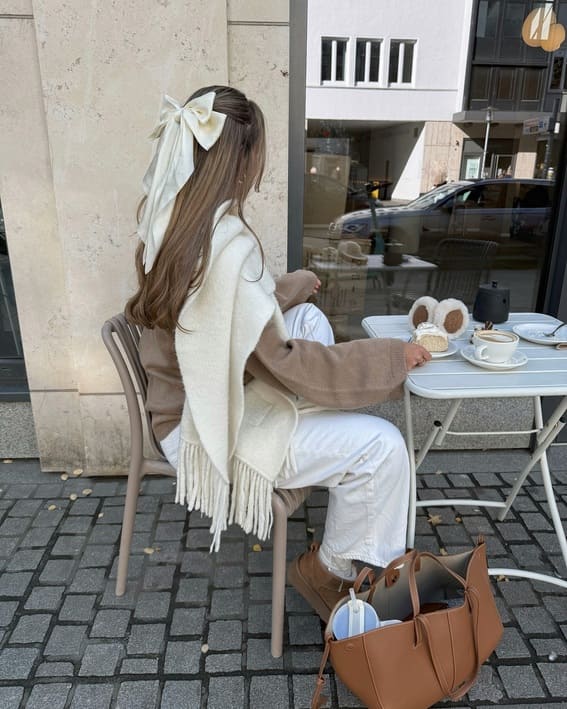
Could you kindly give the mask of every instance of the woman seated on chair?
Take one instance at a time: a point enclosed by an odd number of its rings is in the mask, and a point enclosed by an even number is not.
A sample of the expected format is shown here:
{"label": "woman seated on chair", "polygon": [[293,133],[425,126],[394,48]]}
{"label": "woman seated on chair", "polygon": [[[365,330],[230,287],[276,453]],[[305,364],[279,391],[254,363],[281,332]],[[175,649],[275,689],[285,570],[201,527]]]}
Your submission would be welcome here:
{"label": "woman seated on chair", "polygon": [[152,136],[160,139],[144,181],[145,198],[141,205],[138,233],[141,239],[136,255],[139,288],[126,307],[130,321],[144,327],[139,350],[149,379],[147,405],[165,456],[177,470],[177,501],[211,516],[212,550],[218,550],[222,531],[232,522],[265,540],[272,524],[271,497],[274,488],[296,488],[317,485],[329,488],[329,501],[323,543],[295,559],[289,569],[289,579],[323,619],[355,579],[354,559],[382,567],[404,551],[409,490],[407,449],[397,428],[378,417],[343,411],[381,402],[399,395],[408,370],[429,360],[430,354],[419,346],[392,339],[368,339],[335,345],[328,320],[309,300],[321,285],[314,274],[303,269],[274,281],[267,270],[261,244],[243,216],[243,204],[252,188],[258,190],[265,165],[265,123],[259,107],[238,90],[220,85],[197,90],[184,105],[165,96],[160,121]]}

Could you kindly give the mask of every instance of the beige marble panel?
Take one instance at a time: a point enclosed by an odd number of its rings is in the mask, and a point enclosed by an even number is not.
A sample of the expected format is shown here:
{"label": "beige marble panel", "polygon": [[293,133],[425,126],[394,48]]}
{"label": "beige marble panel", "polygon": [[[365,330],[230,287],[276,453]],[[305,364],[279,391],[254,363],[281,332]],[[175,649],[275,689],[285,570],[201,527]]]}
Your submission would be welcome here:
{"label": "beige marble panel", "polygon": [[0,108],[0,197],[2,203],[28,377],[31,388],[40,389],[46,388],[69,389],[75,386],[71,330],[69,317],[64,256],[58,231],[48,141],[32,20],[0,20],[0,40],[5,54],[14,57],[16,61],[0,63],[0,83],[3,87]]}
{"label": "beige marble panel", "polygon": [[30,15],[33,13],[32,4],[32,0],[0,0],[0,15]]}
{"label": "beige marble panel", "polygon": [[161,95],[166,92],[182,100],[200,84],[227,82],[226,3],[221,0],[186,0],[177,3],[159,2],[144,6],[143,13],[135,0],[113,3],[67,3],[62,0],[34,0],[40,67],[51,154],[59,230],[64,247],[77,376],[80,392],[105,392],[117,385],[113,367],[100,342],[100,327],[105,318],[121,309],[134,287],[133,259],[136,204],[141,194],[141,179],[151,156],[151,144],[147,137],[157,119]]}
{"label": "beige marble panel", "polygon": [[228,20],[234,22],[289,22],[289,0],[271,0],[268,2],[265,0],[227,0]]}
{"label": "beige marble panel", "polygon": [[244,26],[234,25],[229,27],[229,66],[230,84],[242,90],[259,104],[266,118],[268,143],[267,167],[260,193],[251,195],[249,206],[252,224],[263,243],[270,269],[277,274],[285,272],[287,255],[287,234],[288,124],[289,86],[289,28],[276,26]]}
{"label": "beige marble panel", "polygon": [[520,138],[518,151],[516,155],[514,167],[514,177],[523,178],[533,178],[536,165],[536,150],[537,144],[535,136],[523,136]]}
{"label": "beige marble panel", "polygon": [[[45,471],[69,471],[79,467],[83,467],[84,455],[82,426],[78,393],[73,391],[65,392],[46,391],[40,392],[32,391],[30,395],[32,404],[41,469]],[[99,441],[99,446],[104,444]]]}
{"label": "beige marble panel", "polygon": [[126,474],[128,470],[130,451],[129,445],[130,439],[128,418],[125,397],[118,394],[81,395],[80,400],[80,410],[83,426],[85,445],[85,472],[89,475],[119,475]]}

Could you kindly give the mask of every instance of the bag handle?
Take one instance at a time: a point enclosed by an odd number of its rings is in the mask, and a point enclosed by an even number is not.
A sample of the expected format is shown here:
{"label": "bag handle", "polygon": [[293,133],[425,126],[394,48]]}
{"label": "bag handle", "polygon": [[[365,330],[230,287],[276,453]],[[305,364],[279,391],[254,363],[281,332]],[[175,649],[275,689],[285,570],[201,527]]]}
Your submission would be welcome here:
{"label": "bag handle", "polygon": [[330,639],[327,637],[316,683],[316,687],[312,698],[311,709],[322,709],[327,704],[328,698],[327,696],[321,694],[325,681],[323,674],[330,652]]}
{"label": "bag handle", "polygon": [[[480,670],[482,663],[480,655],[478,633],[479,635],[479,626],[480,604],[478,593],[475,588],[471,587],[465,589],[465,597],[470,608],[473,621],[473,640],[474,644],[476,665],[470,678],[463,684],[456,688],[449,683],[442,668],[442,666],[431,639],[431,627],[429,618],[424,614],[416,616],[415,621],[421,625],[423,631],[423,635],[426,639],[433,667],[438,681],[444,693],[444,695],[452,700],[457,700],[466,694],[473,685]],[[453,656],[453,665],[456,659]]]}

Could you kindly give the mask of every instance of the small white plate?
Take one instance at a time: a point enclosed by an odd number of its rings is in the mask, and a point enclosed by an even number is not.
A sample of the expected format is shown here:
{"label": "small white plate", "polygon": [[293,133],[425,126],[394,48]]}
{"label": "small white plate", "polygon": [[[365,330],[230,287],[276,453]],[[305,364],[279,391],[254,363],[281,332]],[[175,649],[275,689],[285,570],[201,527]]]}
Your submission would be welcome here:
{"label": "small white plate", "polygon": [[458,346],[452,341],[448,341],[448,349],[444,351],[438,352],[431,352],[432,359],[436,359],[446,357],[451,355],[458,351]]}
{"label": "small white plate", "polygon": [[486,360],[479,360],[474,355],[474,346],[467,346],[461,350],[461,356],[472,364],[485,369],[496,371],[504,371],[514,369],[523,365],[528,361],[527,356],[521,353],[515,352],[511,358],[507,362],[498,363],[490,362]]}
{"label": "small white plate", "polygon": [[526,340],[537,344],[554,345],[567,343],[567,324],[562,327],[553,337],[546,337],[545,332],[550,333],[558,326],[555,324],[527,323],[516,325],[512,328],[515,333]]}

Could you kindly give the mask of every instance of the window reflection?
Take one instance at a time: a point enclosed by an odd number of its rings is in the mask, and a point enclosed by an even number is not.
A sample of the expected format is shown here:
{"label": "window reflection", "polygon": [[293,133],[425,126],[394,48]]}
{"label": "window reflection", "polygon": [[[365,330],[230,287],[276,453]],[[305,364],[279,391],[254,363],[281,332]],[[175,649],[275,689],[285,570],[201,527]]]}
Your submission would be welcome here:
{"label": "window reflection", "polygon": [[[479,0],[471,22],[462,3],[441,0],[437,3],[415,3],[409,19],[402,0],[397,13],[354,12],[349,4],[328,0],[309,0],[308,47],[321,50],[307,54],[307,77],[303,265],[317,272],[322,282],[320,303],[335,326],[338,340],[361,335],[360,321],[364,315],[407,312],[412,298],[427,294],[461,298],[470,308],[479,284],[494,279],[511,289],[511,311],[534,310],[546,250],[554,186],[553,177],[563,133],[563,118],[557,96],[567,84],[564,47],[551,54],[525,44],[521,37],[522,22],[532,7],[527,0]],[[439,44],[439,26],[447,36],[468,37],[470,41]],[[557,16],[567,22],[567,1],[558,3]],[[486,118],[488,105],[491,109],[490,126]]]}

